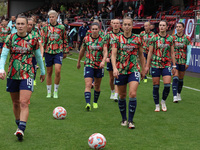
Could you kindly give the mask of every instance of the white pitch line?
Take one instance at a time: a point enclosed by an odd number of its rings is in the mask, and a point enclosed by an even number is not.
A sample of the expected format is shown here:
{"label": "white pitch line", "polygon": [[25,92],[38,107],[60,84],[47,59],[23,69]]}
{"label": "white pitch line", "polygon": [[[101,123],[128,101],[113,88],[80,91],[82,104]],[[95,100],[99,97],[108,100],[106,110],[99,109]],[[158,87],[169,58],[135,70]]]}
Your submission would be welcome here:
{"label": "white pitch line", "polygon": [[[189,89],[200,92],[200,89],[198,89],[186,86],[182,86],[185,88]],[[76,61],[78,60],[73,58],[68,57],[66,58]],[[153,79],[151,77],[147,77],[149,79]],[[159,80],[162,82],[163,82],[163,80]],[[80,61],[83,62],[85,61]]]}

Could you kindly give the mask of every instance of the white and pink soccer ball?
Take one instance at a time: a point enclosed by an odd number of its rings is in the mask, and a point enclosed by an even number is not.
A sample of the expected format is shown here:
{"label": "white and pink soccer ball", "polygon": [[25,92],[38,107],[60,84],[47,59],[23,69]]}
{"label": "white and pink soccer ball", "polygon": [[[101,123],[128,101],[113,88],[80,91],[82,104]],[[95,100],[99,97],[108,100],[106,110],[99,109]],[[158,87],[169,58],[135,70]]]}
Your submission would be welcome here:
{"label": "white and pink soccer ball", "polygon": [[103,149],[106,145],[106,140],[104,136],[102,134],[98,133],[95,133],[91,135],[88,140],[88,145],[89,143],[90,148],[95,149]]}
{"label": "white and pink soccer ball", "polygon": [[53,112],[53,117],[56,119],[60,120],[65,118],[67,114],[66,110],[64,110],[66,109],[60,106],[59,106],[55,108]]}

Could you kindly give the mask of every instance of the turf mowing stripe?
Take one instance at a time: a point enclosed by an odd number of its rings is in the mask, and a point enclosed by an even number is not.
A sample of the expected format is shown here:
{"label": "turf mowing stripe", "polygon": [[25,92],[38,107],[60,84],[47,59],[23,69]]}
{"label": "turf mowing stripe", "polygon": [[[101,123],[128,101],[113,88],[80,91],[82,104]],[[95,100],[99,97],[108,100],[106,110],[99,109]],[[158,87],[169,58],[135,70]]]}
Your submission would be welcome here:
{"label": "turf mowing stripe", "polygon": [[[200,92],[200,90],[198,89],[186,86],[182,86],[185,88],[189,89]],[[73,58],[68,57],[66,58],[76,61],[78,60]],[[153,79],[151,77],[147,77],[149,79]],[[163,82],[163,80],[159,80],[162,82]],[[85,61],[80,61],[83,62]],[[106,68],[106,67],[105,66],[105,68]]]}

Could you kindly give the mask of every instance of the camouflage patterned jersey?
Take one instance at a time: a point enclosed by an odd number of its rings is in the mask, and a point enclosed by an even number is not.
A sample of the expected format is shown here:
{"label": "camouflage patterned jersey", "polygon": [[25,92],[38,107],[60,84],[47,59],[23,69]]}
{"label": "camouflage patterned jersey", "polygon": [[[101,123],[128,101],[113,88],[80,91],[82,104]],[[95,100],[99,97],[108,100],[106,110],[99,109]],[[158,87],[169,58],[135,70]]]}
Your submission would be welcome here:
{"label": "camouflage patterned jersey", "polygon": [[179,64],[185,65],[185,64],[187,60],[187,45],[189,45],[191,41],[189,36],[188,36],[184,34],[184,35],[180,37],[176,34],[177,35],[173,35],[175,40],[174,49],[175,53],[176,63]]}
{"label": "camouflage patterned jersey", "polygon": [[31,32],[31,34],[37,38],[38,38],[39,42],[41,42],[41,37],[39,33],[34,31],[33,29]]}
{"label": "camouflage patterned jersey", "polygon": [[100,36],[97,38],[92,38],[91,35],[87,35],[89,36],[84,37],[82,47],[85,48],[86,48],[86,57],[84,63],[85,67],[91,67],[95,69],[99,69],[100,67],[100,63],[102,62],[103,56],[103,47],[105,46],[105,42],[103,37],[101,36]]}
{"label": "camouflage patterned jersey", "polygon": [[142,39],[142,46],[144,50],[144,53],[148,54],[149,50],[149,40],[155,35],[154,32],[150,31],[149,33],[146,33],[146,31],[142,31],[140,34],[140,35]]}
{"label": "camouflage patterned jersey", "polygon": [[1,26],[0,29],[0,43],[4,43],[5,40],[7,36],[8,35],[12,32],[11,31],[9,27],[5,27]]}
{"label": "camouflage patterned jersey", "polygon": [[171,66],[171,46],[175,46],[174,45],[173,37],[167,34],[165,37],[163,37],[158,34],[154,35],[151,39],[149,43],[149,45],[153,46],[153,51],[151,63],[151,67],[154,68],[167,68]]}
{"label": "camouflage patterned jersey", "polygon": [[[101,36],[105,36],[105,34],[103,30],[101,29],[99,32],[100,37]],[[87,35],[91,35],[92,33],[91,29],[90,31],[89,29],[86,33],[86,37]]]}
{"label": "camouflage patterned jersey", "polygon": [[54,26],[50,24],[46,25],[48,26],[43,27],[41,31],[42,43],[44,47],[45,52],[51,54],[55,54],[63,52],[65,53],[69,51],[68,48],[68,40],[65,29],[64,25],[58,24]]}
{"label": "camouflage patterned jersey", "polygon": [[30,34],[27,34],[27,36],[23,37],[18,36],[17,33],[15,33],[13,34],[8,35],[5,41],[4,47],[10,49],[10,57],[9,64],[8,73],[7,77],[10,79],[15,79],[19,80],[23,79],[34,78],[34,71],[32,63],[33,52],[39,48],[39,43],[37,38]]}
{"label": "camouflage patterned jersey", "polygon": [[120,36],[119,34],[118,40],[116,37],[115,40],[113,42],[113,48],[117,48],[116,66],[120,74],[131,74],[132,72],[136,72],[140,71],[140,68],[138,64],[137,59],[139,48],[140,47],[142,43],[141,42],[141,38],[139,35],[133,34],[128,38],[126,38],[122,33]]}
{"label": "camouflage patterned jersey", "polygon": [[112,31],[111,31],[107,33],[104,38],[107,45],[106,45],[108,49],[108,58],[112,57],[111,56],[112,50],[112,43],[116,36],[120,36],[119,35],[123,33],[121,32],[115,33]]}

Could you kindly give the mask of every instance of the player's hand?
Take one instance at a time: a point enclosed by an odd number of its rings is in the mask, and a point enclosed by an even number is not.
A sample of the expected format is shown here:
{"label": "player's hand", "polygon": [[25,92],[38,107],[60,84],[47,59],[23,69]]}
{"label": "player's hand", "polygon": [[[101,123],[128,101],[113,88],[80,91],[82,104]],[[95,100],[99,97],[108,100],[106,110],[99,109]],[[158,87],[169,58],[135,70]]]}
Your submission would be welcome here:
{"label": "player's hand", "polygon": [[15,24],[13,24],[12,27],[15,27]]}
{"label": "player's hand", "polygon": [[5,71],[2,73],[0,73],[0,79],[4,80],[6,76],[6,72]]}
{"label": "player's hand", "polygon": [[187,70],[189,66],[190,65],[185,65],[185,70]]}
{"label": "player's hand", "polygon": [[114,69],[113,70],[113,76],[117,79],[118,79],[119,71],[116,69],[118,68]]}
{"label": "player's hand", "polygon": [[105,62],[103,60],[100,64],[100,68],[104,68]]}
{"label": "player's hand", "polygon": [[45,80],[45,75],[40,75],[40,79],[41,83]]}
{"label": "player's hand", "polygon": [[67,55],[65,52],[63,55],[63,59],[64,59],[68,56]]}
{"label": "player's hand", "polygon": [[110,58],[107,58],[106,61],[108,63],[110,63]]}
{"label": "player's hand", "polygon": [[81,67],[81,65],[79,61],[77,64],[77,69],[80,69]]}
{"label": "player's hand", "polygon": [[144,72],[145,70],[145,74],[147,74],[149,72],[149,68],[150,67],[146,66]]}
{"label": "player's hand", "polygon": [[175,75],[177,70],[175,69],[177,68],[172,68],[172,75]]}

